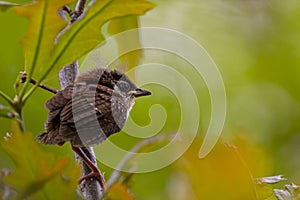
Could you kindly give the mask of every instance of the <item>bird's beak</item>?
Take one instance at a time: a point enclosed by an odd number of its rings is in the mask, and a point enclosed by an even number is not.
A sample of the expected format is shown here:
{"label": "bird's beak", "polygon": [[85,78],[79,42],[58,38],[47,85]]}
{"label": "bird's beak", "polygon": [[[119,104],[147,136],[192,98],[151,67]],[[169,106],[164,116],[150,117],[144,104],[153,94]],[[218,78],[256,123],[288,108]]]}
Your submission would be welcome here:
{"label": "bird's beak", "polygon": [[133,94],[134,97],[138,97],[143,96],[151,95],[151,92],[146,90],[144,90],[137,88],[136,90],[128,92],[131,94]]}

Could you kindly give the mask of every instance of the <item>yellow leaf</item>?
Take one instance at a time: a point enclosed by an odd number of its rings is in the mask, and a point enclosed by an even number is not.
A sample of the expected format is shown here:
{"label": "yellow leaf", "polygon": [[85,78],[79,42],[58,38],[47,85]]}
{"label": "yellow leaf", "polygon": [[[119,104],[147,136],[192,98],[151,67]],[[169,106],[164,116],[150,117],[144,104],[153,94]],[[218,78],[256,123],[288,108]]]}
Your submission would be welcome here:
{"label": "yellow leaf", "polygon": [[[117,37],[116,38],[118,46],[118,50],[120,58],[119,59],[120,65],[128,70],[129,70],[133,68],[139,64],[142,54],[141,46],[140,41],[140,37],[138,29],[139,25],[138,17],[136,16],[128,16],[124,17],[111,20],[108,27],[108,32],[112,35],[118,34],[131,29],[135,30],[131,30],[131,34],[127,34],[121,35]],[[135,50],[133,51],[125,54],[123,54],[129,50]]]}
{"label": "yellow leaf", "polygon": [[25,17],[29,19],[29,26],[27,31],[22,39],[22,46],[25,56],[25,69],[27,73],[28,78],[32,77],[35,72],[39,72],[39,69],[43,68],[47,65],[47,61],[54,47],[54,42],[56,35],[68,24],[58,14],[58,10],[62,8],[65,5],[75,1],[75,0],[39,0],[35,2],[24,6],[15,7],[14,9],[17,14]]}
{"label": "yellow leaf", "polygon": [[145,0],[104,0],[100,1],[97,1],[94,5],[90,7],[86,14],[81,20],[77,21],[60,37],[57,45],[55,49],[55,54],[50,65],[53,70],[53,73],[57,73],[61,67],[70,63],[84,55],[90,51],[102,42],[104,41],[104,37],[100,30],[101,26],[110,20],[120,17],[132,15],[141,15],[155,6],[154,4],[149,2]]}
{"label": "yellow leaf", "polygon": [[[186,174],[192,186],[192,190],[198,199],[229,199],[233,200],[246,199],[256,199],[260,196],[262,191],[257,191],[256,182],[255,176],[256,177],[268,172],[268,157],[258,148],[251,147],[251,143],[240,140],[232,141],[236,145],[217,143],[216,145],[210,154],[203,159],[199,159],[197,151],[200,145],[199,140],[193,144],[189,150],[185,153],[178,163],[180,167]],[[264,190],[264,195],[269,196],[269,191]]]}
{"label": "yellow leaf", "polygon": [[129,189],[126,185],[118,183],[117,183],[113,185],[112,186],[107,193],[106,199],[107,198],[109,200],[134,200],[136,199],[133,195],[129,190]]}

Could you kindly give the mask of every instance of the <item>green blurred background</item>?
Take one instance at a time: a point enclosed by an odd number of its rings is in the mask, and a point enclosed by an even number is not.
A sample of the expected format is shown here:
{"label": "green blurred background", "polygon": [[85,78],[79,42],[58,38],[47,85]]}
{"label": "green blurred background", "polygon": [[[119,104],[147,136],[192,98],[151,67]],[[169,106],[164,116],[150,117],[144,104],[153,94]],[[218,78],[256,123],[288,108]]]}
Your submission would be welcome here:
{"label": "green blurred background", "polygon": [[[197,155],[200,145],[209,121],[210,105],[208,91],[200,77],[194,77],[190,66],[180,59],[169,59],[160,52],[152,52],[148,49],[144,54],[145,59],[169,65],[184,73],[187,79],[196,84],[195,90],[199,99],[199,105],[201,109],[201,117],[199,133],[195,143],[184,156],[172,165],[158,171],[134,176],[133,183],[133,191],[139,199],[181,199],[182,195],[188,199],[251,199],[252,191],[247,191],[249,170],[254,177],[282,174],[286,176],[290,182],[300,183],[300,163],[299,159],[300,151],[300,67],[300,4],[298,0],[281,1],[277,0],[188,0],[184,1],[176,0],[152,0],[158,6],[141,18],[141,27],[153,26],[173,29],[181,32],[193,38],[207,50],[217,65],[221,73],[225,84],[227,96],[227,115],[225,127],[220,142],[207,159],[199,162]],[[23,70],[23,56],[19,42],[26,29],[27,21],[15,15],[12,10],[0,14],[1,33],[0,42],[0,89],[13,97],[13,84],[16,79],[18,72]],[[175,98],[161,87],[153,85],[147,86],[155,95],[138,101],[131,114],[137,124],[144,125],[150,124],[150,117],[145,112],[154,104],[159,104],[163,106],[167,114],[167,120],[160,133],[175,132],[180,120],[180,111]],[[52,96],[43,90],[37,90],[25,106],[24,115],[26,129],[36,134],[41,132],[48,113],[44,108],[44,102]],[[122,147],[130,149],[137,140],[132,139],[121,133],[114,136],[110,139]],[[58,154],[73,156],[67,144],[62,147],[43,147],[47,150],[53,151]],[[10,130],[11,120],[0,118],[0,137]],[[12,162],[1,149],[0,154],[0,168],[13,166]],[[222,145],[222,141],[230,141],[238,147],[241,158],[236,158],[237,154]],[[233,186],[247,188],[236,195],[229,189]],[[58,79],[52,79],[47,84],[53,87],[59,88]],[[112,169],[102,166],[108,175]],[[0,104],[5,104],[4,100],[0,99]]]}

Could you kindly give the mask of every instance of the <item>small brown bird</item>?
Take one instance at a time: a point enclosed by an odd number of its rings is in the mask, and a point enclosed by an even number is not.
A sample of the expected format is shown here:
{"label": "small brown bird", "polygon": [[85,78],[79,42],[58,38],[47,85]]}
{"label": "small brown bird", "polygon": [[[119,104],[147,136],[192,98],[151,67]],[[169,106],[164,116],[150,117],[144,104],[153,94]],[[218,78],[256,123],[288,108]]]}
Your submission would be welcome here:
{"label": "small brown bird", "polygon": [[69,140],[74,151],[83,159],[93,172],[89,175],[80,180],[90,177],[95,177],[101,182],[102,181],[97,168],[85,155],[81,150],[80,147],[94,146],[101,143],[112,134],[120,131],[123,127],[127,119],[136,97],[150,95],[151,92],[137,88],[129,79],[126,75],[116,70],[112,70],[100,68],[97,68],[77,77],[76,80],[64,89],[57,92],[54,97],[47,101],[46,108],[50,111],[45,126],[46,131],[37,136],[38,141],[45,144],[62,145]]}

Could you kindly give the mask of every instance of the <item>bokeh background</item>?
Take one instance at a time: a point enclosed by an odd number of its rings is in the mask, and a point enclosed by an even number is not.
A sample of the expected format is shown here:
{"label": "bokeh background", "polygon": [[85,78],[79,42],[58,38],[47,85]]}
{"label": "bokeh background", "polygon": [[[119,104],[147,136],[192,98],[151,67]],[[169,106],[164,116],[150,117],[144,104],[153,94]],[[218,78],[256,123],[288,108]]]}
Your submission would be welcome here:
{"label": "bokeh background", "polygon": [[[191,66],[183,60],[163,52],[148,50],[144,52],[144,62],[153,61],[171,66],[183,74],[192,84],[197,95],[201,112],[198,135],[193,144],[189,149],[178,161],[167,167],[157,171],[133,176],[131,181],[132,191],[139,199],[251,199],[257,198],[257,192],[253,184],[253,178],[281,174],[288,178],[288,182],[300,183],[300,163],[299,159],[300,151],[300,77],[300,3],[296,0],[283,1],[277,0],[189,0],[185,1],[175,0],[151,0],[158,6],[140,18],[140,27],[154,26],[173,29],[181,32],[193,38],[205,48],[217,65],[223,78],[227,95],[227,116],[224,130],[218,144],[210,154],[203,160],[198,159],[198,152],[210,119],[210,107],[209,94],[201,77],[196,76]],[[13,85],[19,72],[23,70],[24,57],[19,42],[26,29],[27,21],[9,10],[0,14],[1,33],[0,42],[0,89],[11,96],[14,96]],[[131,113],[132,119],[141,126],[151,123],[151,118],[147,113],[151,105],[158,104],[163,106],[168,117],[158,134],[176,132],[180,119],[180,109],[176,98],[166,88],[154,84],[145,86],[153,92],[152,97],[139,99]],[[37,90],[27,103],[24,112],[26,129],[35,134],[42,133],[47,114],[43,104],[53,95],[41,90]],[[125,149],[129,149],[141,139],[132,138],[124,133],[120,133],[111,137],[111,141]],[[52,151],[59,155],[73,156],[68,144],[61,147],[42,147],[47,151]],[[15,165],[8,156],[0,148],[0,168],[10,168]],[[0,118],[0,138],[11,129],[11,120]],[[113,169],[102,164],[99,158],[99,163],[107,178]],[[59,88],[58,79],[54,78],[47,82],[49,86]],[[0,99],[0,104],[5,104],[4,100]]]}

